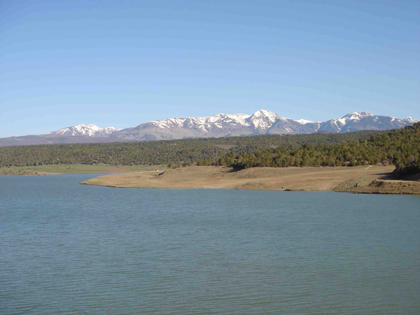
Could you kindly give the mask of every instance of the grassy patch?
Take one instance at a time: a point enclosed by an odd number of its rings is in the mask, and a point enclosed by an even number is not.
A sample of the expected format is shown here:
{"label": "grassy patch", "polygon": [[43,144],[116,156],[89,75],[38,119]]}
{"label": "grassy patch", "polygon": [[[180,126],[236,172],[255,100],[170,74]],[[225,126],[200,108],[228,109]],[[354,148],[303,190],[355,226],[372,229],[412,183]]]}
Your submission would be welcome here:
{"label": "grassy patch", "polygon": [[165,165],[151,165],[119,166],[110,165],[102,164],[90,165],[76,164],[71,165],[41,165],[37,166],[17,167],[6,167],[0,168],[0,175],[31,175],[54,174],[96,174],[117,173],[121,173],[138,171],[157,170],[161,170],[166,169]]}

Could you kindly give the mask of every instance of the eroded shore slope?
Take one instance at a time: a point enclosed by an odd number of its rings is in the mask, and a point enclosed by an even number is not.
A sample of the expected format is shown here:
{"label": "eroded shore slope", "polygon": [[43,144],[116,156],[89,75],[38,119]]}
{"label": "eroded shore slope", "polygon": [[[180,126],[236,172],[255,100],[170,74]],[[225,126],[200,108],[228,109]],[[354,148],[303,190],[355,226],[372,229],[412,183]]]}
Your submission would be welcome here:
{"label": "eroded shore slope", "polygon": [[178,189],[193,189],[202,188],[225,189],[275,190],[310,191],[334,191],[365,193],[386,193],[409,194],[420,194],[420,182],[414,181],[390,181],[386,179],[393,170],[394,166],[370,166],[348,167],[313,167],[299,168],[295,167],[283,168],[252,168],[238,171],[225,167],[201,167],[193,166],[179,169],[168,169],[164,172],[156,171],[144,171],[118,175],[113,175],[97,177],[81,183],[83,184],[127,188],[155,188]]}

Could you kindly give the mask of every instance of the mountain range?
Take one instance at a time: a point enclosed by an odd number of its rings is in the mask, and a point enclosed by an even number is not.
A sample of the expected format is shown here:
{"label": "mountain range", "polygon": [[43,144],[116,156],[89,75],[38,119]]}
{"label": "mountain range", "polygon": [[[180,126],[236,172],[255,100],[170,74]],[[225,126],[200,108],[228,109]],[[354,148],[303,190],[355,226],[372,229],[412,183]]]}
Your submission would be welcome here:
{"label": "mountain range", "polygon": [[87,125],[80,124],[78,125],[64,128],[57,131],[52,132],[51,134],[66,136],[88,136],[92,137],[92,136],[96,137],[100,136],[101,137],[105,137],[117,131],[121,130],[114,127],[108,127],[104,128],[98,127],[99,126],[93,124]]}
{"label": "mountain range", "polygon": [[410,117],[403,119],[386,116],[376,115],[366,112],[353,112],[342,117],[322,122],[315,122],[303,119],[297,120],[282,117],[275,113],[267,110],[260,110],[251,115],[243,114],[225,114],[221,113],[213,116],[203,117],[172,118],[147,122],[131,128],[119,129],[112,127],[102,128],[95,125],[80,125],[68,127],[52,132],[47,135],[0,138],[0,146],[60,143],[79,143],[137,141],[166,140],[189,138],[244,136],[267,134],[307,134],[320,132],[325,133],[342,133],[369,130],[386,130],[402,128],[418,121]]}

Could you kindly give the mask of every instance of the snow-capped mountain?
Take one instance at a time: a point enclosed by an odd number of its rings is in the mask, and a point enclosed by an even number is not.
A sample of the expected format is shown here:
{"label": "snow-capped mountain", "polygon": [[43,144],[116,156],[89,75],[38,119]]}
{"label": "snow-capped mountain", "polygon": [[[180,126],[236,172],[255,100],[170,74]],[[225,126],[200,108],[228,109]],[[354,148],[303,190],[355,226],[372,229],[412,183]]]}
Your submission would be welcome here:
{"label": "snow-capped mountain", "polygon": [[308,120],[304,119],[295,120],[298,121],[296,122],[303,124],[313,123],[315,122]]}
{"label": "snow-capped mountain", "polygon": [[254,127],[254,129],[259,130],[257,129],[264,130],[269,129],[271,126],[279,120],[285,119],[274,113],[267,110],[260,110],[256,112],[246,120],[249,122],[249,125]]}
{"label": "snow-capped mountain", "polygon": [[79,124],[79,125],[68,127],[52,132],[50,134],[57,135],[80,136],[101,137],[108,136],[114,132],[117,131],[121,130],[114,127],[109,127],[103,128],[96,126],[98,125],[91,124],[87,125]]}
{"label": "snow-capped mountain", "polygon": [[316,131],[342,133],[366,130],[386,130],[402,128],[408,125],[415,123],[417,121],[408,116],[406,119],[399,119],[394,117],[374,115],[370,113],[366,112],[354,112],[344,116],[340,118],[327,121],[320,124],[320,128]]}
{"label": "snow-capped mountain", "polygon": [[163,140],[204,137],[215,137],[242,136],[262,134],[305,134],[319,132],[336,133],[340,133],[365,130],[386,130],[400,128],[412,124],[417,121],[410,117],[403,119],[399,119],[392,117],[375,115],[365,112],[356,112],[348,114],[340,118],[334,119],[324,122],[313,122],[305,119],[295,120],[282,117],[275,113],[267,110],[260,110],[251,115],[241,114],[225,114],[221,113],[213,116],[203,117],[171,118],[164,120],[151,121],[132,128],[124,129],[109,135],[114,138],[132,140]]}
{"label": "snow-capped mountain", "polygon": [[220,129],[228,125],[235,126],[252,126],[256,129],[266,129],[270,127],[279,119],[282,119],[278,115],[272,112],[264,110],[260,110],[252,115],[240,114],[226,114],[220,113],[213,116],[203,117],[171,118],[164,120],[151,121],[150,123],[162,129],[176,127],[195,129],[205,132],[209,132],[214,128]]}
{"label": "snow-capped mountain", "polygon": [[106,142],[166,140],[190,138],[244,136],[268,134],[307,134],[319,132],[324,133],[342,133],[366,130],[386,130],[402,128],[418,121],[410,117],[399,119],[394,117],[374,115],[366,112],[353,112],[342,117],[322,122],[315,122],[304,119],[295,120],[282,117],[275,113],[267,110],[260,110],[251,115],[245,114],[225,114],[221,113],[213,116],[203,117],[172,118],[147,122],[133,128],[119,129],[113,127],[101,128],[95,125],[80,125],[64,128],[46,135],[0,138],[0,146],[59,143],[83,143]]}

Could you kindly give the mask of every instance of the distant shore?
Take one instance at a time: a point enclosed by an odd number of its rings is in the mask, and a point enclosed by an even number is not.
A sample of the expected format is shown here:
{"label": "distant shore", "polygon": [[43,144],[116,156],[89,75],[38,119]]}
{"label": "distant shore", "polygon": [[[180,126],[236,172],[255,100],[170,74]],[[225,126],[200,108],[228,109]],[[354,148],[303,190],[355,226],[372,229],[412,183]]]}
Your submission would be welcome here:
{"label": "distant shore", "polygon": [[413,194],[420,195],[420,181],[404,181],[390,180],[389,174],[394,170],[394,166],[369,166],[347,167],[310,167],[300,168],[296,167],[280,168],[252,168],[238,171],[225,167],[204,167],[192,166],[178,169],[168,169],[164,171],[142,171],[116,175],[101,176],[82,182],[81,184],[123,188],[146,188],[169,189],[198,189],[202,188],[215,189],[277,190],[294,191],[329,191],[382,194]]}
{"label": "distant shore", "polygon": [[4,167],[0,168],[0,175],[15,176],[27,176],[48,175],[71,174],[118,174],[139,171],[145,171],[161,169],[165,169],[167,166],[159,165],[143,165],[123,166],[119,166],[103,164],[87,165],[89,164],[71,164],[67,165],[61,164],[56,164],[54,165],[40,165],[36,166],[14,167],[16,166],[8,167]]}

